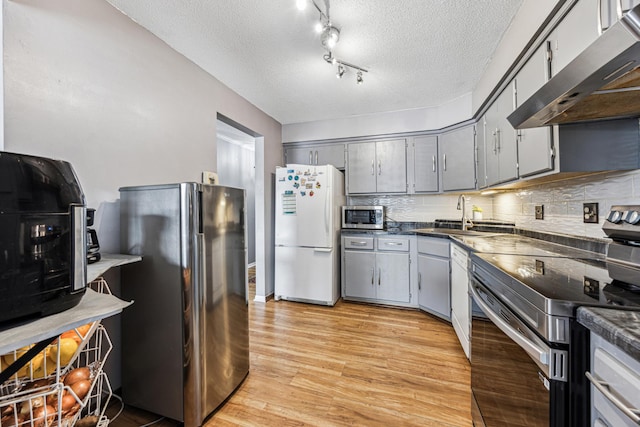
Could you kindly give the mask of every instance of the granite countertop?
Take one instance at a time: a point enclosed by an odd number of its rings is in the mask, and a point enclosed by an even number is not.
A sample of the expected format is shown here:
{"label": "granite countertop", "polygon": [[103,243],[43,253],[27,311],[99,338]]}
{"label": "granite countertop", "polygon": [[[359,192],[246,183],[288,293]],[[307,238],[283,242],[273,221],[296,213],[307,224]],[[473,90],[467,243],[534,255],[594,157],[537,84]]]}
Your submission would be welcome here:
{"label": "granite countertop", "polygon": [[602,308],[580,307],[577,312],[577,321],[586,327],[609,342],[615,345],[635,359],[640,361],[640,311],[621,310],[608,308]]}
{"label": "granite countertop", "polygon": [[588,259],[605,259],[606,249],[608,244],[608,240],[582,237],[517,228],[514,223],[494,220],[488,220],[474,221],[474,227],[468,230],[461,230],[462,220],[444,220],[438,219],[433,222],[411,222],[385,221],[385,230],[347,229],[342,229],[342,235],[352,235],[356,234],[376,236],[389,234],[402,235],[414,235],[450,239],[468,251],[507,253],[515,253],[515,248],[511,248],[515,243],[520,242],[535,246],[541,250],[564,257],[570,257]]}

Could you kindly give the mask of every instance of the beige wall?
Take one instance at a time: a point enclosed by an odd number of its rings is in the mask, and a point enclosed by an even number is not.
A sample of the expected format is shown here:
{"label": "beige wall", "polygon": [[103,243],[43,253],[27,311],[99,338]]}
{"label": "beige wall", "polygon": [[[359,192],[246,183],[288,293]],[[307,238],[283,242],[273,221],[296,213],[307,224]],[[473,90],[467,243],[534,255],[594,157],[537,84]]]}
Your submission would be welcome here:
{"label": "beige wall", "polygon": [[64,159],[72,163],[81,182],[90,207],[98,208],[97,225],[101,245],[107,252],[119,250],[118,188],[124,186],[200,180],[201,170],[216,171],[216,118],[220,113],[258,134],[256,152],[256,210],[261,213],[257,219],[257,295],[267,295],[273,292],[272,251],[272,209],[271,174],[282,157],[280,124],[225,86],[103,0],[4,0],[4,28],[5,150]]}

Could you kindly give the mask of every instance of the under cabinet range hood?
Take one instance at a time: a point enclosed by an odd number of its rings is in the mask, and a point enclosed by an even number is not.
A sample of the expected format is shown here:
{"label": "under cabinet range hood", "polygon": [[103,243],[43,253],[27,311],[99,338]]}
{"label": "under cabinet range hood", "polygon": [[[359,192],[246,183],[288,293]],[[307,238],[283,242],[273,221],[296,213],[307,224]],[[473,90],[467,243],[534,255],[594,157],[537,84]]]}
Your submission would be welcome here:
{"label": "under cabinet range hood", "polygon": [[602,35],[510,115],[507,118],[514,128],[521,129],[549,125],[618,118],[640,117],[640,4],[621,16],[617,22],[601,34]]}

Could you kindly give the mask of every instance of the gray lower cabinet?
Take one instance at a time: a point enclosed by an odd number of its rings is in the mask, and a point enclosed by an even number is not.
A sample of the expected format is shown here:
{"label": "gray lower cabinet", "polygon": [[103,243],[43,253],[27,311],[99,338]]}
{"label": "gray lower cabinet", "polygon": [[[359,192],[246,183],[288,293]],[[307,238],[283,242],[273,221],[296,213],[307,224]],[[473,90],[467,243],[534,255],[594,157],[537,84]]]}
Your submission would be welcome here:
{"label": "gray lower cabinet", "polygon": [[424,237],[418,237],[418,260],[417,264],[418,276],[418,302],[420,308],[430,313],[449,321],[451,320],[451,305],[449,240],[447,239]]}
{"label": "gray lower cabinet", "polygon": [[376,271],[376,259],[375,252],[371,251],[347,250],[343,252],[343,265],[345,278],[344,282],[343,291],[345,299],[353,298],[376,299],[376,289],[375,285]]}
{"label": "gray lower cabinet", "polygon": [[379,237],[354,234],[342,236],[342,297],[346,300],[364,301],[407,306],[411,301],[410,278],[410,237]]}
{"label": "gray lower cabinet", "polygon": [[407,193],[407,182],[406,139],[395,140],[349,143],[347,147],[347,163],[346,168],[347,180],[347,194],[388,193]]}
{"label": "gray lower cabinet", "polygon": [[467,190],[476,188],[475,155],[475,135],[474,125],[464,127],[443,133],[440,137],[440,142],[439,146],[440,152],[440,158],[442,173],[442,191]]}

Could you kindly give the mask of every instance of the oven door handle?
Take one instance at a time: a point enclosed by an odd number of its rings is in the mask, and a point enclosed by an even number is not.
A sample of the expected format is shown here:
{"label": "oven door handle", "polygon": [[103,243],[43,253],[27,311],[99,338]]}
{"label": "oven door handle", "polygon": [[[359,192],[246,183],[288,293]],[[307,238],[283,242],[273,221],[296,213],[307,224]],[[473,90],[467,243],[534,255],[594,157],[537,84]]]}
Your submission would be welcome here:
{"label": "oven door handle", "polygon": [[504,333],[517,344],[526,352],[545,366],[549,366],[549,361],[550,357],[548,352],[541,348],[537,345],[521,335],[518,331],[514,329],[506,322],[502,319],[483,301],[475,287],[473,284],[470,288],[476,303],[477,303],[488,318]]}

